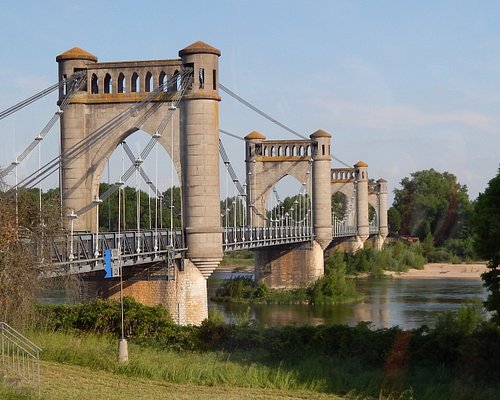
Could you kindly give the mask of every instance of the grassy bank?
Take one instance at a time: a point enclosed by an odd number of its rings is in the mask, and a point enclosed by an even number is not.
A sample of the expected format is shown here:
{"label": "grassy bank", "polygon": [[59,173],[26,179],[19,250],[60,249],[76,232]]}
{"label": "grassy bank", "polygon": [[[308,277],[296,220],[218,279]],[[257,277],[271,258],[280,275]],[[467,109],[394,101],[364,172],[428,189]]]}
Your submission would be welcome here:
{"label": "grassy bank", "polygon": [[[133,399],[138,400],[164,399],[179,400],[198,400],[216,399],[225,400],[256,399],[268,399],[273,400],[286,399],[340,400],[337,396],[324,394],[308,391],[294,391],[269,388],[264,389],[256,388],[243,388],[226,385],[209,386],[200,384],[178,384],[169,382],[164,379],[155,379],[136,376],[119,372],[110,372],[103,370],[64,363],[43,361],[41,365],[41,374],[42,384],[40,397],[45,400],[80,400],[84,398],[93,398],[111,400]],[[6,400],[22,400],[36,398],[27,394],[23,394],[16,390],[0,387],[0,398]]]}
{"label": "grassy bank", "polygon": [[142,379],[170,384],[289,391],[291,396],[298,392],[332,394],[352,399],[449,399],[464,400],[476,399],[489,400],[500,398],[500,372],[496,366],[500,353],[500,328],[487,322],[479,310],[471,306],[465,307],[456,315],[449,313],[444,315],[434,329],[423,328],[412,331],[403,331],[397,328],[373,330],[366,323],[353,327],[335,325],[307,326],[289,326],[265,328],[250,324],[241,326],[228,325],[213,317],[198,327],[183,327],[175,325],[162,307],[143,307],[129,298],[125,301],[125,330],[129,339],[130,363],[117,364],[117,345],[120,329],[119,309],[116,302],[104,302],[75,306],[40,306],[40,318],[37,330],[27,336],[43,348],[43,361],[79,366],[133,379]]}

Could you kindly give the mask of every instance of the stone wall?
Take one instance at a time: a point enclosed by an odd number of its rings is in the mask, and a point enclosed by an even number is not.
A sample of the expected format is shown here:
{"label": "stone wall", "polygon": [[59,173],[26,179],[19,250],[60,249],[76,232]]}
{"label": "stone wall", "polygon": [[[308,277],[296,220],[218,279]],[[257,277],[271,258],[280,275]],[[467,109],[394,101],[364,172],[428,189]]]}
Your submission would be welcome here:
{"label": "stone wall", "polygon": [[[175,322],[184,325],[194,324],[198,325],[208,317],[207,288],[206,281],[198,270],[187,258],[183,263],[183,271],[175,267],[174,275],[169,278],[167,274],[167,270],[150,267],[126,268],[123,283],[123,295],[132,297],[143,304],[151,306],[161,304],[167,308]],[[82,285],[82,294],[84,298],[89,299],[98,297],[120,299],[120,282],[119,278],[106,279],[100,274],[92,277],[88,277]]]}
{"label": "stone wall", "polygon": [[289,289],[306,287],[324,275],[324,266],[323,251],[321,247],[317,242],[293,245],[269,247],[265,249],[255,251],[255,278],[269,287],[277,289]]}

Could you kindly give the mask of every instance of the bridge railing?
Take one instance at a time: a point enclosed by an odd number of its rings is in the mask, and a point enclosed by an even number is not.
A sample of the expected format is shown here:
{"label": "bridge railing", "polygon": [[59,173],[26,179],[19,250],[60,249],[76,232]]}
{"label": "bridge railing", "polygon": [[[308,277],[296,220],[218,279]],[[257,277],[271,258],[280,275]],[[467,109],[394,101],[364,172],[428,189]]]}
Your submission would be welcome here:
{"label": "bridge railing", "polygon": [[72,265],[81,272],[89,272],[93,270],[103,269],[103,260],[104,250],[121,248],[122,265],[129,265],[153,261],[162,255],[174,253],[178,256],[185,248],[183,231],[179,229],[171,231],[172,230],[162,230],[127,231],[119,232],[103,232],[98,235],[86,232],[79,232],[69,235],[55,238],[52,242],[52,261],[57,265],[65,266]]}
{"label": "bridge railing", "polygon": [[376,218],[374,218],[369,224],[369,233],[370,235],[374,235],[379,233],[378,219]]}
{"label": "bridge railing", "polygon": [[225,251],[256,248],[290,243],[298,243],[312,240],[313,236],[312,227],[308,226],[292,225],[294,226],[280,226],[258,227],[248,227],[226,228],[223,233],[223,247]]}
{"label": "bridge railing", "polygon": [[332,223],[333,237],[335,238],[355,236],[357,233],[357,226],[345,218],[341,220],[334,215],[333,216]]}
{"label": "bridge railing", "polygon": [[0,322],[1,363],[4,368],[9,372],[14,374],[21,380],[31,385],[35,388],[39,390],[40,386],[40,370],[39,357],[42,349],[36,345],[13,328],[4,322]]}

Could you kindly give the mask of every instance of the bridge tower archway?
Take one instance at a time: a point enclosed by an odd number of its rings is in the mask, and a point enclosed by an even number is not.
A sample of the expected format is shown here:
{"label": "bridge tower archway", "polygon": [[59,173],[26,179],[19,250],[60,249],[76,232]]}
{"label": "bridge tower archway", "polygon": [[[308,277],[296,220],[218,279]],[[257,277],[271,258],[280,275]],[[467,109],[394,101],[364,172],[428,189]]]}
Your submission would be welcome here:
{"label": "bridge tower archway", "polygon": [[256,225],[255,220],[263,220],[257,216],[266,214],[266,201],[273,187],[284,177],[288,175],[305,184],[312,203],[313,223],[316,240],[324,250],[332,240],[332,233],[330,202],[330,165],[331,161],[330,148],[331,135],[321,130],[319,130],[310,135],[310,140],[266,140],[265,136],[255,131],[245,136],[246,146],[245,156],[247,183],[248,215],[251,216],[250,223]]}

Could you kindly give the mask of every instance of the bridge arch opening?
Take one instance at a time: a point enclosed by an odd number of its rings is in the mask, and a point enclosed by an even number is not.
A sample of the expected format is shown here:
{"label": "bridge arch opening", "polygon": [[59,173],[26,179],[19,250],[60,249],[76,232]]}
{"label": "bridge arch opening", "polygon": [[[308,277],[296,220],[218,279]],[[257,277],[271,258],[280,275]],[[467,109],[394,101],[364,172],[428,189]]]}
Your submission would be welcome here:
{"label": "bridge arch opening", "polygon": [[181,205],[181,194],[178,174],[169,154],[161,144],[157,142],[148,157],[141,161],[140,155],[151,140],[151,135],[139,130],[128,135],[114,150],[107,161],[99,183],[99,195],[106,193],[113,184],[123,180],[122,175],[134,164],[139,166],[142,171],[135,169],[129,179],[99,205],[99,230],[112,232],[118,230],[118,216],[120,210],[120,230],[155,229],[161,229],[180,228],[182,224]]}
{"label": "bridge arch opening", "polygon": [[345,194],[337,190],[331,197],[331,205],[332,217],[338,220],[343,220],[348,213],[348,209],[351,205],[349,204],[349,200]]}
{"label": "bridge arch opening", "polygon": [[266,194],[266,225],[275,227],[298,226],[307,226],[311,224],[311,205],[310,198],[306,190],[307,182],[301,182],[291,175],[284,175]]}

